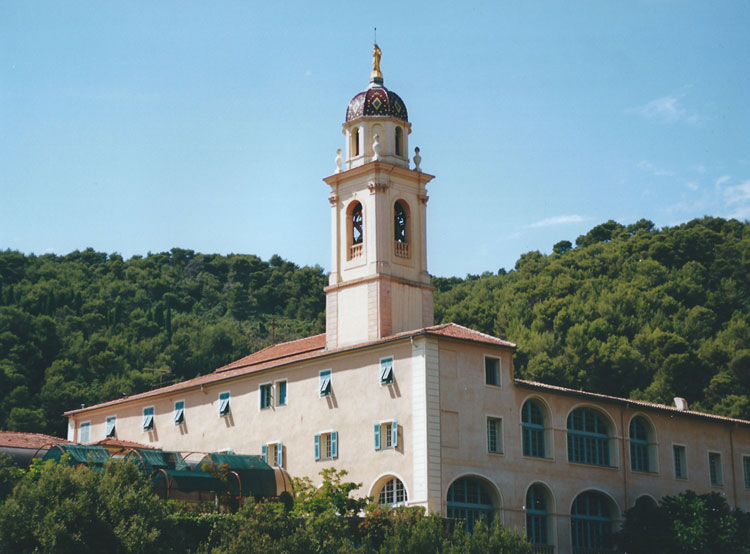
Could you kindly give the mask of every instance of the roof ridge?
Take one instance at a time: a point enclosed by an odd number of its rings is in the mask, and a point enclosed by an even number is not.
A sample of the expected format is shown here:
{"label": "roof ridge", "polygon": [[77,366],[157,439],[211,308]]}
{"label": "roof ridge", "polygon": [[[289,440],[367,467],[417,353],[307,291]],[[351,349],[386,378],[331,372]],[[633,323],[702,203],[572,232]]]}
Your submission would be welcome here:
{"label": "roof ridge", "polygon": [[[227,368],[236,369],[242,367],[246,367],[267,361],[281,358],[289,356],[289,354],[269,358],[253,363],[240,364],[241,361],[271,349],[287,345],[306,340],[308,340],[322,336],[325,336],[326,333],[317,333],[319,334],[311,335],[288,341],[272,344],[256,351],[215,369],[212,373],[223,371]],[[313,350],[317,348],[311,348],[308,350]]]}

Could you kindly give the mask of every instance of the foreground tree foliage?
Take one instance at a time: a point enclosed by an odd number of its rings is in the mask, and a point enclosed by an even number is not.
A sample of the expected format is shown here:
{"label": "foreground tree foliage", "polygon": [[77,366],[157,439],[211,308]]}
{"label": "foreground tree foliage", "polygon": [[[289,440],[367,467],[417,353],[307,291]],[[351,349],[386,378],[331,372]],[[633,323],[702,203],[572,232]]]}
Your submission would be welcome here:
{"label": "foreground tree foliage", "polygon": [[435,301],[436,321],[460,323],[507,339],[518,344],[515,360],[516,376],[577,389],[671,404],[673,396],[686,397],[692,408],[750,420],[750,224],[708,217],[659,231],[646,219],[626,227],[610,220],[577,238],[575,247],[568,241],[557,242],[551,255],[530,252],[520,257],[513,271],[433,281],[438,290]]}
{"label": "foreground tree foliage", "polygon": [[732,510],[723,496],[716,492],[699,495],[692,491],[687,491],[677,496],[666,497],[657,505],[651,501],[637,501],[635,507],[626,511],[624,525],[619,535],[620,549],[629,554],[651,554],[655,552],[662,554],[700,554],[711,553],[734,554],[750,554],[750,514],[739,510]]}
{"label": "foreground tree foliage", "polygon": [[[516,376],[595,392],[669,403],[675,395],[687,398],[692,407],[734,417],[750,418],[750,224],[709,217],[659,231],[645,219],[626,227],[610,220],[572,242],[563,240],[554,245],[551,256],[532,251],[521,256],[514,270],[459,278],[434,278],[436,322],[452,321],[517,342]],[[266,262],[253,255],[205,255],[177,248],[168,252],[126,259],[89,250],[63,255],[28,256],[12,251],[0,251],[0,423],[0,429],[62,434],[66,429],[62,411],[112,399],[209,372],[226,363],[272,343],[324,331],[325,275],[321,267],[299,267],[276,256]]]}
{"label": "foreground tree foliage", "polygon": [[425,516],[422,509],[410,508],[389,509],[368,503],[368,498],[354,498],[349,494],[360,486],[343,480],[346,472],[322,471],[323,485],[316,489],[308,479],[297,483],[300,492],[293,506],[288,502],[247,502],[237,513],[222,513],[205,506],[197,512],[181,504],[163,502],[154,495],[134,464],[113,461],[100,472],[50,462],[37,466],[18,479],[13,493],[0,507],[0,552],[74,554],[107,552],[112,554],[159,553],[238,554],[251,553],[277,554],[338,553],[369,554],[421,554],[425,552],[451,554],[531,554],[531,547],[522,538],[498,525],[477,524],[473,534],[466,534],[461,525],[451,526],[435,515]]}

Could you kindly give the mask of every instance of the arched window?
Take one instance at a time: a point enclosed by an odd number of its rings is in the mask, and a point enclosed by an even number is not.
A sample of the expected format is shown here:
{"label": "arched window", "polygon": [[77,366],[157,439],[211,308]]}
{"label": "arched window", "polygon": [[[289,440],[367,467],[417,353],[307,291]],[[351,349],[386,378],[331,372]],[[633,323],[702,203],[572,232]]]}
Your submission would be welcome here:
{"label": "arched window", "polygon": [[353,158],[360,155],[360,132],[359,127],[353,127],[351,135],[351,150]]}
{"label": "arched window", "polygon": [[363,240],[363,232],[362,225],[363,221],[362,214],[362,207],[360,203],[356,202],[352,210],[351,220],[352,228],[352,245],[362,244]]}
{"label": "arched window", "polygon": [[528,489],[526,497],[526,516],[527,538],[532,544],[539,545],[545,545],[549,544],[548,537],[548,517],[547,494],[543,487],[539,485],[533,485]]}
{"label": "arched window", "polygon": [[541,408],[538,403],[532,400],[527,400],[522,407],[523,447],[523,455],[544,458],[545,456],[545,443],[544,432],[545,427],[544,416]]}
{"label": "arched window", "polygon": [[467,531],[472,531],[476,523],[483,517],[488,524],[493,520],[495,508],[492,503],[492,497],[490,492],[480,480],[472,478],[462,478],[455,481],[449,488],[447,498],[447,517],[465,521],[465,527]]}
{"label": "arched window", "polygon": [[403,144],[402,146],[403,136],[403,132],[402,128],[397,126],[395,130],[395,152],[397,156],[402,156],[402,152]]}
{"label": "arched window", "polygon": [[394,240],[397,242],[404,243],[408,242],[407,231],[407,214],[401,201],[397,201],[394,206]]}
{"label": "arched window", "polygon": [[573,504],[571,515],[571,532],[574,551],[578,549],[599,549],[603,550],[612,548],[612,518],[610,506],[611,502],[606,496],[597,492],[584,492],[577,496]]}
{"label": "arched window", "polygon": [[604,418],[594,410],[587,408],[578,408],[569,414],[567,421],[567,440],[569,461],[595,465],[609,466],[610,462],[608,430]]}
{"label": "arched window", "polygon": [[408,500],[406,491],[403,482],[399,479],[394,477],[386,481],[383,485],[378,495],[378,504],[383,505],[397,505],[405,503]]}
{"label": "arched window", "polygon": [[637,416],[631,420],[629,429],[630,441],[631,470],[636,471],[646,472],[650,471],[648,426],[644,418]]}

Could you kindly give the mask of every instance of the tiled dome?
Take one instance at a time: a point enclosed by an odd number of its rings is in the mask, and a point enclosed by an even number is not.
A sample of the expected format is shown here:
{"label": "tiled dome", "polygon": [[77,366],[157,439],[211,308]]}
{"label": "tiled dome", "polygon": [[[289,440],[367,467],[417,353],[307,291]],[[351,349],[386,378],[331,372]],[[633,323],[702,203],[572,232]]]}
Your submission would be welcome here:
{"label": "tiled dome", "polygon": [[408,122],[408,116],[406,106],[400,97],[395,93],[381,86],[371,86],[371,87],[355,96],[350,102],[347,109],[346,117],[346,121],[365,116],[380,116],[393,117]]}

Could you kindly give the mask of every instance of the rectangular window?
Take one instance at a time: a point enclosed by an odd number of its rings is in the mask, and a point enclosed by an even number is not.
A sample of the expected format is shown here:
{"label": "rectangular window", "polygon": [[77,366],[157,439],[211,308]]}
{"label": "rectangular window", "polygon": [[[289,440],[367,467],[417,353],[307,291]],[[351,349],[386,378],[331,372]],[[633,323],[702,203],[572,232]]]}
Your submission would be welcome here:
{"label": "rectangular window", "polygon": [[489,357],[485,357],[485,369],[486,383],[487,385],[500,386],[500,362],[498,358]]}
{"label": "rectangular window", "polygon": [[270,465],[281,467],[283,467],[283,446],[281,442],[276,442],[262,445],[262,458],[264,462]]}
{"label": "rectangular window", "polygon": [[338,457],[338,435],[336,431],[332,431],[315,435],[314,439],[315,460],[323,460],[334,459]]}
{"label": "rectangular window", "polygon": [[388,449],[396,448],[398,445],[398,422],[395,420],[375,424],[374,429],[374,442],[375,450]]}
{"label": "rectangular window", "polygon": [[710,481],[712,485],[723,485],[723,480],[721,458],[721,454],[716,452],[709,452],[709,465]]}
{"label": "rectangular window", "polygon": [[492,417],[487,417],[487,448],[489,453],[502,453],[501,419]]}
{"label": "rectangular window", "polygon": [[184,423],[184,412],[185,402],[181,400],[174,403],[174,413],[173,418],[175,425],[180,425]]}
{"label": "rectangular window", "polygon": [[389,384],[393,383],[394,378],[393,375],[393,358],[385,358],[380,360],[380,371],[379,376],[381,385]]}
{"label": "rectangular window", "polygon": [[231,413],[230,408],[230,392],[223,392],[219,394],[219,400],[218,413],[220,417],[224,417],[229,415]]}
{"label": "rectangular window", "polygon": [[283,406],[287,405],[287,380],[276,381],[276,406]]}
{"label": "rectangular window", "polygon": [[750,489],[750,456],[743,456],[743,460],[744,482],[745,488]]}
{"label": "rectangular window", "polygon": [[116,433],[116,416],[110,416],[112,417],[107,417],[106,421],[105,434],[105,438],[114,438]]}
{"label": "rectangular window", "polygon": [[79,443],[84,444],[90,442],[90,422],[81,422],[79,430]]}
{"label": "rectangular window", "polygon": [[143,416],[142,427],[144,431],[149,431],[153,430],[154,426],[154,407],[148,407],[143,409]]}
{"label": "rectangular window", "polygon": [[320,371],[319,378],[319,394],[321,397],[325,396],[329,396],[332,392],[332,380],[331,369]]}
{"label": "rectangular window", "polygon": [[259,389],[260,393],[260,409],[264,409],[272,407],[272,386],[271,382],[266,384],[261,384]]}
{"label": "rectangular window", "polygon": [[675,478],[682,479],[687,479],[686,451],[686,447],[681,445],[673,445],[674,473]]}

